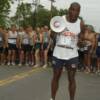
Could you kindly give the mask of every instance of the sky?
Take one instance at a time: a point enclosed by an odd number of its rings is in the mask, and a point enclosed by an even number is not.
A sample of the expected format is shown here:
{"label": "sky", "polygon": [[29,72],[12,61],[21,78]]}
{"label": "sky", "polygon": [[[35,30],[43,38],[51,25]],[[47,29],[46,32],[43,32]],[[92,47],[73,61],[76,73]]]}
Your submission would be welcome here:
{"label": "sky", "polygon": [[[67,10],[72,2],[76,2],[80,3],[81,7],[80,17],[81,16],[82,16],[86,24],[90,24],[93,25],[97,33],[98,31],[100,34],[100,0],[54,0],[56,1],[52,4],[55,6],[59,9],[63,9],[67,8]],[[40,4],[42,4],[45,8],[50,9],[50,0],[40,0]],[[11,16],[14,15],[15,10],[16,12],[17,3],[13,5],[12,4],[11,10],[10,16],[11,14]],[[24,0],[22,1],[30,3],[33,1],[31,0]]]}

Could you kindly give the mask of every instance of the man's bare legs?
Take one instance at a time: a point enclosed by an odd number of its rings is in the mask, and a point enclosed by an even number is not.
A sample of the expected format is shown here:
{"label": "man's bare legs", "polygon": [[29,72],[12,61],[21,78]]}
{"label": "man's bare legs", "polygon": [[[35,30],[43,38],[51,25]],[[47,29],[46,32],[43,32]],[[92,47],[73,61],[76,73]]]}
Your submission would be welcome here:
{"label": "man's bare legs", "polygon": [[68,72],[68,82],[69,82],[68,86],[69,92],[70,100],[74,100],[76,89],[76,83],[75,78],[76,68],[69,67],[67,70]]}
{"label": "man's bare legs", "polygon": [[51,95],[53,100],[55,100],[55,98],[59,85],[59,80],[62,72],[62,68],[57,68],[59,69],[55,68],[57,69],[53,69],[53,77],[51,85]]}
{"label": "man's bare legs", "polygon": [[[68,77],[69,87],[68,85],[69,89],[68,87],[69,91],[70,100],[74,100],[76,88],[76,83],[75,78],[76,68],[72,68],[70,67],[67,69],[68,73]],[[55,98],[59,85],[59,81],[62,71],[63,68],[58,68],[60,69],[54,69],[53,72],[53,77],[51,85],[51,95],[53,100],[55,100]]]}

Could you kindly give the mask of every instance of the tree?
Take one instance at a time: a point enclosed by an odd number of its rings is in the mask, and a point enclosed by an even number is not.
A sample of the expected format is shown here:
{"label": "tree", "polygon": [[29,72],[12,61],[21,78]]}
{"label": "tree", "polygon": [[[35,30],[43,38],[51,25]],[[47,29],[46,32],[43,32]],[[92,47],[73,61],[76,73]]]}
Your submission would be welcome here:
{"label": "tree", "polygon": [[[32,9],[31,5],[26,3],[25,5],[25,3],[21,3],[21,5],[18,5],[16,14],[14,18],[12,18],[13,20],[13,22],[16,21],[18,22],[14,22],[17,23],[17,25],[19,21],[21,26],[22,24],[23,26],[28,25],[28,24],[34,26],[32,27],[41,26],[48,25],[48,27],[51,19],[51,17],[53,17],[54,16],[66,14],[67,10],[68,9],[63,9],[65,10],[61,9],[59,10],[54,6],[52,6],[52,10],[45,9],[43,5],[37,5],[39,6],[35,8],[38,8],[33,10],[35,11],[30,10]],[[31,15],[27,17],[26,16],[26,15]],[[20,19],[20,21],[17,20]],[[15,20],[13,19],[15,18]]]}
{"label": "tree", "polygon": [[59,15],[58,9],[54,6],[52,4],[51,13],[51,17],[58,15]]}
{"label": "tree", "polygon": [[60,17],[61,16],[68,13],[68,10],[66,9],[60,9],[59,12]]}
{"label": "tree", "polygon": [[10,11],[11,3],[13,3],[14,0],[0,0],[0,25],[6,26],[6,22],[9,17],[8,16]]}
{"label": "tree", "polygon": [[48,24],[50,20],[50,11],[46,9],[41,5],[39,5],[36,15],[36,26],[39,26],[48,25]]}
{"label": "tree", "polygon": [[16,23],[20,26],[24,26],[28,24],[30,24],[30,17],[32,13],[31,8],[32,10],[31,4],[27,3],[23,3],[22,1],[21,5],[18,5],[16,13],[15,17],[16,16],[15,18],[17,19],[15,23]]}
{"label": "tree", "polygon": [[58,15],[58,11],[56,7],[52,6],[52,10],[51,11],[47,9],[46,9],[41,5],[39,5],[36,16],[36,24],[37,26],[41,26],[48,25],[49,26],[50,21],[51,17]]}

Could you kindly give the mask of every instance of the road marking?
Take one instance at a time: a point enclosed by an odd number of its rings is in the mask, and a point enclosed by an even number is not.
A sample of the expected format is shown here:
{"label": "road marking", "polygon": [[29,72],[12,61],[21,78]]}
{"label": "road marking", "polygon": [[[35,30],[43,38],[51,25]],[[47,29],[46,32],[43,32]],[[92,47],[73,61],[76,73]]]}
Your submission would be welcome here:
{"label": "road marking", "polygon": [[47,69],[39,68],[33,68],[33,69],[27,72],[20,73],[5,79],[1,80],[0,81],[0,87],[5,85],[9,84],[18,80],[20,80],[31,75],[32,74],[36,72],[40,72],[45,70]]}

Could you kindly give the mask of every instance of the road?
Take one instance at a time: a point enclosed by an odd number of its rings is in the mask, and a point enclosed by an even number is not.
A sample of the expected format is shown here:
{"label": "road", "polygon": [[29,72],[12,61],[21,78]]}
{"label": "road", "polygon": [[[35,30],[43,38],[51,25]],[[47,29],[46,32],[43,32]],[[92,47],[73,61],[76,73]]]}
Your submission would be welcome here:
{"label": "road", "polygon": [[[44,69],[40,67],[41,68],[35,68],[24,66],[19,68],[18,66],[0,66],[0,100],[50,100],[50,85],[52,77],[52,68],[49,67],[49,68]],[[100,75],[94,74],[87,74],[83,72],[77,72],[76,76],[77,88],[75,100],[100,100]],[[60,81],[59,88],[58,92],[57,93],[56,100],[69,100],[68,91],[68,84],[66,71],[65,70],[62,74]]]}

